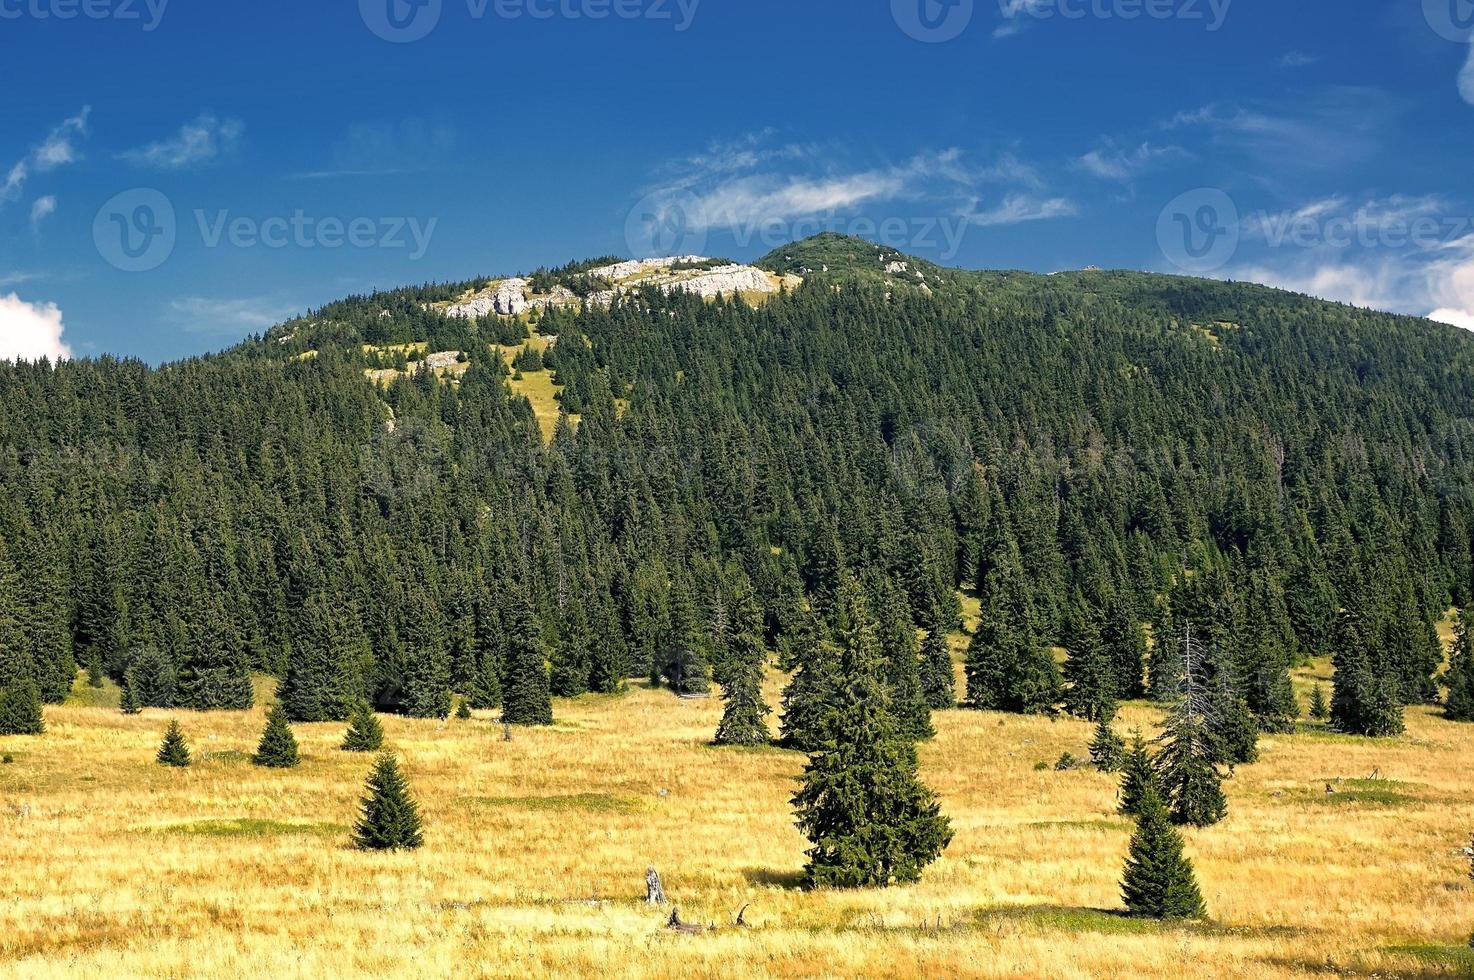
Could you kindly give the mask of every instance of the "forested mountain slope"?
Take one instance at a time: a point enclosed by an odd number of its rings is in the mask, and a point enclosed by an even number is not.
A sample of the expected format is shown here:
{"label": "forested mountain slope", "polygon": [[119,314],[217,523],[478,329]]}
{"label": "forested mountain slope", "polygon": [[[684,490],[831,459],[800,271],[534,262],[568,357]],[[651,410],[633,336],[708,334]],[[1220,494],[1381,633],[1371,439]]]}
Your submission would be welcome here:
{"label": "forested mountain slope", "polygon": [[[1451,604],[1469,602],[1474,425],[1474,337],[1446,326],[1339,306],[1254,286],[1129,273],[974,273],[945,270],[851,239],[826,236],[780,249],[763,267],[808,275],[802,287],[758,305],[647,292],[601,309],[542,311],[533,323],[568,414],[547,443],[499,348],[524,342],[527,319],[451,320],[433,309],[476,283],[425,287],[341,301],[221,354],[160,367],[110,358],[0,367],[1,687],[32,675],[48,701],[64,697],[80,664],[127,681],[146,703],[208,709],[248,705],[252,670],[280,674],[294,718],[342,718],[359,698],[419,716],[445,713],[453,689],[488,707],[547,655],[554,694],[615,689],[626,676],[655,676],[690,694],[720,675],[732,633],[749,624],[793,667],[824,633],[835,588],[851,572],[863,583],[895,658],[915,659],[914,632],[957,618],[957,586],[981,590],[985,622],[1008,622],[1026,646],[1079,648],[1083,632],[1106,637],[1112,698],[1171,682],[1165,661],[1140,670],[1141,622],[1161,639],[1191,620],[1214,651],[1216,671],[1266,727],[1285,721],[1289,663],[1334,648],[1373,690],[1410,702],[1434,698],[1441,657],[1432,624]],[[391,345],[463,353],[453,376],[420,370]],[[1008,705],[979,669],[973,701]],[[399,368],[389,385],[371,384],[365,369]],[[1100,684],[1066,663],[1070,685]]]}

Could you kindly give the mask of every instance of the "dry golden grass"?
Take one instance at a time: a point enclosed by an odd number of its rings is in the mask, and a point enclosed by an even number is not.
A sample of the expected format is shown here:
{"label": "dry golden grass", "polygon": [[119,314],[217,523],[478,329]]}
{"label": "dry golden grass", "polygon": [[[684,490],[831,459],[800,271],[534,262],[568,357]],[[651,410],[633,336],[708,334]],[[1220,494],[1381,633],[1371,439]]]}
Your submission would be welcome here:
{"label": "dry golden grass", "polygon": [[[1084,756],[1090,725],[961,711],[937,714],[938,737],[921,748],[923,775],[940,795],[957,837],[919,885],[880,891],[805,893],[795,888],[806,844],[792,826],[788,801],[803,759],[780,750],[723,750],[708,746],[721,704],[684,701],[639,686],[625,697],[557,702],[558,727],[503,737],[490,716],[444,723],[385,718],[389,744],[402,758],[426,818],[427,846],[415,855],[370,856],[348,849],[348,831],[371,759],[337,751],[343,725],[298,726],[305,764],[290,772],[256,770],[249,762],[264,714],[179,715],[197,754],[194,769],[167,771],[152,762],[168,713],[121,716],[110,693],[80,689],[77,703],[49,710],[46,737],[1,739],[0,778],[0,976],[368,977],[372,976],[905,977],[1150,977],[1366,975],[1470,975],[1464,940],[1474,925],[1474,905],[1459,848],[1474,828],[1474,731],[1413,709],[1406,738],[1379,743],[1321,733],[1263,739],[1263,760],[1227,782],[1232,811],[1223,825],[1186,834],[1212,918],[1205,924],[1167,927],[1115,915],[1129,825],[1114,814],[1115,779],[1090,771],[1035,771],[1067,750]],[[643,906],[643,873],[654,864],[686,921],[726,923],[746,904],[752,928],[682,936],[662,929],[667,912]],[[1128,705],[1122,727],[1151,725],[1153,709]],[[1379,771],[1385,782],[1350,781]]]}

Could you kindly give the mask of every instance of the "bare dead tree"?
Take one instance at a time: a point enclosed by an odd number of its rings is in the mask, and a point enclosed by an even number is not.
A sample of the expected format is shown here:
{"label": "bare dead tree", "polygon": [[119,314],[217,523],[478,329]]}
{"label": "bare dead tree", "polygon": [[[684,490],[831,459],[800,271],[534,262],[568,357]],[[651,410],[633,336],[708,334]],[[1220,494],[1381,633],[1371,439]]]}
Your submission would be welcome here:
{"label": "bare dead tree", "polygon": [[648,868],[646,873],[647,895],[646,902],[650,905],[665,905],[667,901],[660,875],[653,866]]}

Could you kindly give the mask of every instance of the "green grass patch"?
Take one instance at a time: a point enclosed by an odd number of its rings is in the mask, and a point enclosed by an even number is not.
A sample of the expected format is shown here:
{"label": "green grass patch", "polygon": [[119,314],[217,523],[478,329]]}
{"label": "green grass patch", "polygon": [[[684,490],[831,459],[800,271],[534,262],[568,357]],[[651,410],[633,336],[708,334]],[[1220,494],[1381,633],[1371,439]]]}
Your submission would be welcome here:
{"label": "green grass patch", "polygon": [[1314,789],[1299,790],[1293,795],[1303,801],[1330,806],[1356,806],[1360,805],[1398,807],[1422,804],[1426,800],[1410,791],[1416,788],[1415,784],[1389,780],[1347,779],[1326,782],[1336,791],[1327,793],[1324,786]]}
{"label": "green grass patch", "polygon": [[1428,944],[1408,944],[1385,947],[1381,951],[1389,955],[1408,958],[1417,962],[1420,966],[1437,968],[1443,975],[1467,977],[1474,976],[1474,948],[1463,946]]}
{"label": "green grass patch", "polygon": [[521,809],[548,812],[637,813],[647,808],[647,802],[641,798],[633,796],[595,793],[585,793],[562,796],[490,797],[466,797],[463,802],[480,806]]}
{"label": "green grass patch", "polygon": [[334,836],[347,833],[349,829],[346,825],[322,822],[307,822],[301,823],[245,818],[196,821],[149,828],[150,832],[214,838],[258,838],[272,836],[304,835],[313,836]]}
{"label": "green grass patch", "polygon": [[199,759],[201,763],[214,762],[233,764],[250,762],[253,757],[253,753],[242,750],[221,750],[200,752]]}
{"label": "green grass patch", "polygon": [[1037,821],[1021,825],[1030,829],[1047,829],[1051,830],[1070,829],[1117,831],[1129,829],[1132,825],[1124,819],[1115,819],[1100,818],[1094,819],[1048,821]]}
{"label": "green grass patch", "polygon": [[1011,921],[1045,930],[1074,934],[1087,933],[1122,935],[1152,934],[1162,930],[1167,925],[1153,920],[1130,918],[1122,912],[1090,908],[1045,905],[998,908],[982,911],[977,918],[980,924]]}

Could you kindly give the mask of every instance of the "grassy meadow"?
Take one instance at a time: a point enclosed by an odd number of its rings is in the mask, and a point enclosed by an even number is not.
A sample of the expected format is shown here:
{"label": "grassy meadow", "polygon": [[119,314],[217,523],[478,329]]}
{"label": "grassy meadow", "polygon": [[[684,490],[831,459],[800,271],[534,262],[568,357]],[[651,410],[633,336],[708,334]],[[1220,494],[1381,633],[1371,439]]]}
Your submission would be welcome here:
{"label": "grassy meadow", "polygon": [[[1114,813],[1116,778],[1091,771],[1054,772],[1061,752],[1086,756],[1090,724],[959,711],[937,714],[938,738],[922,747],[922,771],[954,822],[955,841],[919,885],[882,891],[803,893],[796,886],[806,844],[791,824],[789,801],[803,758],[777,749],[735,750],[709,747],[721,702],[683,701],[637,684],[627,695],[556,702],[556,727],[504,736],[491,715],[443,723],[384,718],[389,744],[401,757],[426,819],[426,847],[416,854],[366,855],[349,849],[349,831],[372,758],[337,751],[344,725],[297,726],[305,763],[288,772],[259,770],[249,762],[265,713],[179,715],[196,755],[193,769],[167,771],[152,760],[170,713],[120,714],[115,691],[80,688],[71,705],[48,709],[46,737],[0,738],[0,867],[0,976],[303,977],[335,976],[942,977],[1471,976],[1474,960],[1464,942],[1474,928],[1474,888],[1459,850],[1474,829],[1474,726],[1455,726],[1423,708],[1410,710],[1408,736],[1388,742],[1341,738],[1308,723],[1300,735],[1264,738],[1262,763],[1240,769],[1227,784],[1231,814],[1220,826],[1186,833],[1211,918],[1194,925],[1162,925],[1121,918],[1118,881],[1131,827]],[[719,927],[698,936],[664,929],[669,911],[643,905],[645,869],[656,866],[684,920]],[[1154,709],[1127,705],[1120,726],[1151,726]],[[1302,691],[1329,671],[1323,665],[1296,675]],[[776,705],[781,677],[772,676],[767,696]],[[750,929],[731,926],[743,906]]]}

